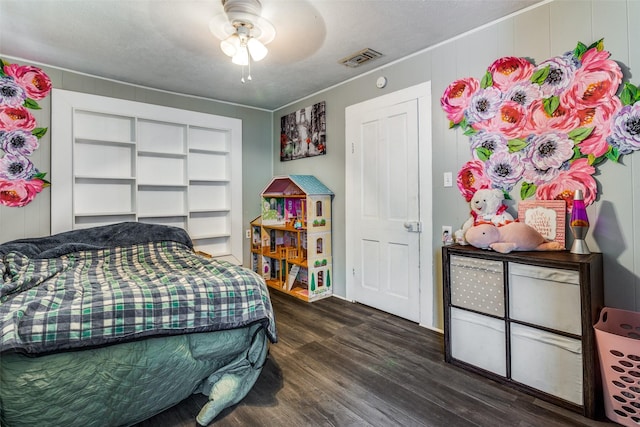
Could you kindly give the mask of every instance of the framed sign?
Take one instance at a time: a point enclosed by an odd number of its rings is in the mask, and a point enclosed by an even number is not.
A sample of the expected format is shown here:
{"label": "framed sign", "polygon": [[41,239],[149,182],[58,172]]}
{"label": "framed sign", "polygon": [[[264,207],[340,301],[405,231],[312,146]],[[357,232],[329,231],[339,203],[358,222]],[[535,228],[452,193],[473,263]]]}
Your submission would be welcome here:
{"label": "framed sign", "polygon": [[565,249],[566,203],[564,200],[529,200],[518,203],[518,220],[534,228],[548,240],[559,242]]}
{"label": "framed sign", "polygon": [[281,117],[280,152],[280,161],[286,161],[326,154],[326,131],[325,100],[309,107],[303,108],[289,114]]}

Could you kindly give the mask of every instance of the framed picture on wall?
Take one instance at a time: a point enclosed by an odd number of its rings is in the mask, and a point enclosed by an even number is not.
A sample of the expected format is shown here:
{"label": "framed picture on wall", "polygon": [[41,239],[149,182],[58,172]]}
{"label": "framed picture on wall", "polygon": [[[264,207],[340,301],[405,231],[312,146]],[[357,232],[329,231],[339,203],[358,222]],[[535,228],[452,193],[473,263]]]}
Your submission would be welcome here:
{"label": "framed picture on wall", "polygon": [[326,154],[326,131],[325,100],[309,107],[303,108],[281,117],[280,152],[280,161],[286,161]]}
{"label": "framed picture on wall", "polygon": [[521,201],[518,205],[518,220],[534,228],[548,240],[559,242],[565,248],[566,206],[565,200],[527,200]]}

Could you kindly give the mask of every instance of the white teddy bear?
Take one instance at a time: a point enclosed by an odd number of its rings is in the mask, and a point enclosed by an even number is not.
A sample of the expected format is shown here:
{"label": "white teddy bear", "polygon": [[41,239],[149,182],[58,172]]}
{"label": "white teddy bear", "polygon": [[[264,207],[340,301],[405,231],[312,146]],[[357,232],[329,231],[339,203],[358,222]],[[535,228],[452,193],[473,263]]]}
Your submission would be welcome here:
{"label": "white teddy bear", "polygon": [[506,211],[507,207],[504,203],[504,194],[501,190],[495,189],[479,189],[474,194],[470,202],[471,212],[471,216],[466,220],[461,229],[455,232],[455,239],[457,243],[463,244],[467,244],[464,235],[468,229],[475,225],[483,223],[492,223],[497,226],[501,226],[514,221],[513,216]]}

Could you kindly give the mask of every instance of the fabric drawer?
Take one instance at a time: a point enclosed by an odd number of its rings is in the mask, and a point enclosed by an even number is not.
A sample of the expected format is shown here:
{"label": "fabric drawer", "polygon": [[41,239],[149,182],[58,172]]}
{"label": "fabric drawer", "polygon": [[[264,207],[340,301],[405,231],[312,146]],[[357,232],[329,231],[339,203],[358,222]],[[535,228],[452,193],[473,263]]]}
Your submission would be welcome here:
{"label": "fabric drawer", "polygon": [[513,319],[558,330],[577,335],[582,335],[579,275],[577,271],[532,266],[514,263],[509,263],[509,299],[510,317]]}
{"label": "fabric drawer", "polygon": [[506,376],[506,345],[505,322],[500,320],[459,309],[452,307],[451,312],[451,327],[450,340],[452,357],[459,360],[503,376]]}
{"label": "fabric drawer", "polygon": [[450,263],[451,285],[451,301],[453,305],[501,317],[504,316],[504,285],[503,266],[502,262],[453,255]]}
{"label": "fabric drawer", "polygon": [[582,352],[581,341],[518,324],[511,323],[511,375],[513,380],[579,405],[583,405],[583,385]]}

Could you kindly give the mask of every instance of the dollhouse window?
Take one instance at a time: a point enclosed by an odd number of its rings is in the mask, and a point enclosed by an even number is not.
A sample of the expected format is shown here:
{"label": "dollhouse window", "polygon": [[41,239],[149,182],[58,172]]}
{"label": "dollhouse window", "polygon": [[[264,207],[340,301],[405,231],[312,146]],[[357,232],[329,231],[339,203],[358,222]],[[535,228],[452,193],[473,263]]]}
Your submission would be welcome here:
{"label": "dollhouse window", "polygon": [[322,201],[317,201],[316,204],[316,217],[321,217],[322,215]]}
{"label": "dollhouse window", "polygon": [[323,240],[322,238],[318,238],[316,242],[316,250],[317,254],[319,254],[323,253]]}
{"label": "dollhouse window", "polygon": [[323,271],[318,271],[318,276],[317,274],[318,280],[318,287],[320,287],[324,286],[324,278]]}

